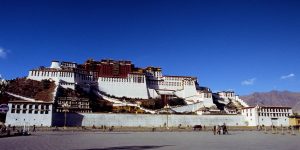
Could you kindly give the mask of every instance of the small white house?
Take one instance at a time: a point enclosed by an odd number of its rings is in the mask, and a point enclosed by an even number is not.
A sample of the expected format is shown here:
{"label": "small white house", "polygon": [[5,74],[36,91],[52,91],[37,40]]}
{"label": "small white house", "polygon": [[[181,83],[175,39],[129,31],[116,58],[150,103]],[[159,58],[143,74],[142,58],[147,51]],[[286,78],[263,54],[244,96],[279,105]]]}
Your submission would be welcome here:
{"label": "small white house", "polygon": [[16,126],[25,126],[23,125],[30,126],[34,126],[32,125],[41,126],[51,126],[52,122],[52,110],[53,104],[50,102],[34,102],[18,100],[19,101],[10,101],[8,104],[9,108],[9,112],[7,112],[6,119],[6,121],[5,121],[7,125]]}
{"label": "small white house", "polygon": [[245,118],[246,123],[250,126],[255,126],[259,125],[272,126],[270,125],[279,126],[288,126],[289,124],[289,116],[292,115],[292,109],[291,107],[271,106],[258,106],[258,105],[254,107],[246,107],[242,109],[242,114]]}

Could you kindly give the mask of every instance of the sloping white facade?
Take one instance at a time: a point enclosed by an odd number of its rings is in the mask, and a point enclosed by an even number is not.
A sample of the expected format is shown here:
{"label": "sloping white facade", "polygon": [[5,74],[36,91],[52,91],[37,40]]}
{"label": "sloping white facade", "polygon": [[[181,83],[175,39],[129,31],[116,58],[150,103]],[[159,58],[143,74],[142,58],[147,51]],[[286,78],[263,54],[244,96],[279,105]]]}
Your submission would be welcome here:
{"label": "sloping white facade", "polygon": [[[121,98],[123,97],[132,98],[147,99],[149,98],[148,89],[147,91],[146,77],[143,75],[129,74],[126,78],[108,77],[99,77],[98,80],[98,86],[100,91],[104,92],[109,95]],[[136,80],[139,79],[141,80]]]}

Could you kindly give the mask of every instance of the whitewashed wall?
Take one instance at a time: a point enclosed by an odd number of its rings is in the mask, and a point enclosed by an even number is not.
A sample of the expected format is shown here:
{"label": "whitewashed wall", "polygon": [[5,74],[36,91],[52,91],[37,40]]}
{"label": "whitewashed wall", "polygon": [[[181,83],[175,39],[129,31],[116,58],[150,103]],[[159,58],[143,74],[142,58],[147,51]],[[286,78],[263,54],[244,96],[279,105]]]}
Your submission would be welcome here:
{"label": "whitewashed wall", "polygon": [[[245,116],[245,120],[246,120],[248,125],[251,126],[257,126],[258,124],[258,115],[256,111],[254,110],[256,109],[247,109],[245,110],[243,111],[245,112],[241,112],[243,113],[241,114]],[[247,113],[246,113],[245,111],[247,111]],[[246,115],[246,114],[248,113],[248,115]]]}
{"label": "whitewashed wall", "polygon": [[[137,98],[148,99],[149,97],[149,96],[146,84],[146,80],[144,78],[144,83],[133,82],[133,80],[132,79],[128,77],[128,78],[125,82],[124,79],[118,78],[110,78],[108,82],[106,77],[106,79],[102,78],[104,77],[100,77],[99,76],[98,81],[99,90],[105,92],[110,95],[113,95],[117,97],[122,97],[124,96],[130,98]],[[115,80],[113,82],[109,81],[111,80]]]}
{"label": "whitewashed wall", "polygon": [[271,117],[264,117],[260,116],[256,122],[257,122],[257,125],[264,125],[268,126],[272,125],[279,126],[283,125],[284,126],[289,126],[289,118],[287,117],[278,117],[278,119],[276,120],[271,120]]}
{"label": "whitewashed wall", "polygon": [[[67,124],[70,126],[94,126],[92,125],[99,126],[103,125],[110,126],[128,126],[135,127],[139,126],[148,127],[153,127],[153,126],[157,127],[162,126],[168,121],[169,126],[173,126],[176,127],[180,124],[184,126],[190,125],[190,126],[199,124],[209,126],[217,125],[221,125],[225,123],[230,126],[246,126],[245,121],[243,116],[239,115],[180,115],[162,115],[140,114],[91,114],[84,113],[80,114],[67,114]],[[61,126],[63,123],[63,113],[57,113],[53,115],[54,120],[53,125]]]}
{"label": "whitewashed wall", "polygon": [[158,98],[159,96],[159,94],[155,91],[157,90],[153,89],[148,88],[149,97],[152,98]]}
{"label": "whitewashed wall", "polygon": [[206,107],[216,106],[215,105],[213,102],[213,99],[211,98],[202,98],[201,101],[203,101],[203,105]]}

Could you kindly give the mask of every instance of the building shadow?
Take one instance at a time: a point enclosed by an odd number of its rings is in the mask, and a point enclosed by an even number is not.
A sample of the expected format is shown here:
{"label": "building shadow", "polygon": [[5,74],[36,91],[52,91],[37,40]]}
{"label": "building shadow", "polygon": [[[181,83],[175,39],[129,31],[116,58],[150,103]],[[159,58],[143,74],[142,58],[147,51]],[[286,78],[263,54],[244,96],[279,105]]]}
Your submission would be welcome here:
{"label": "building shadow", "polygon": [[83,149],[77,149],[80,150],[143,150],[152,149],[156,149],[169,146],[173,146],[171,145],[159,145],[161,146],[155,145],[148,145],[144,146],[123,146],[115,147],[99,148]]}
{"label": "building shadow", "polygon": [[[66,113],[66,126],[72,127],[73,125],[73,127],[78,126],[82,126],[82,123],[84,116],[78,113]],[[52,120],[52,126],[56,126],[60,127],[65,125],[64,124],[65,118],[64,113],[53,113]]]}

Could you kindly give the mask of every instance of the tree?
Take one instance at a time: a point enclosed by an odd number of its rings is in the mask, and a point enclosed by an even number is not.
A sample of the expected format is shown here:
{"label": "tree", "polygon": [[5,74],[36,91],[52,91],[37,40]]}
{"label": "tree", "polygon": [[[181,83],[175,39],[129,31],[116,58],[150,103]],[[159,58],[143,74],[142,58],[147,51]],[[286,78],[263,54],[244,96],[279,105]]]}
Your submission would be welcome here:
{"label": "tree", "polygon": [[1,75],[0,77],[0,98],[3,96],[8,86],[8,82],[5,80],[1,78]]}

